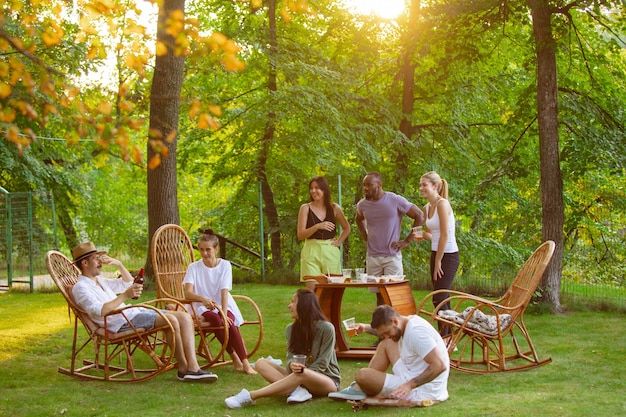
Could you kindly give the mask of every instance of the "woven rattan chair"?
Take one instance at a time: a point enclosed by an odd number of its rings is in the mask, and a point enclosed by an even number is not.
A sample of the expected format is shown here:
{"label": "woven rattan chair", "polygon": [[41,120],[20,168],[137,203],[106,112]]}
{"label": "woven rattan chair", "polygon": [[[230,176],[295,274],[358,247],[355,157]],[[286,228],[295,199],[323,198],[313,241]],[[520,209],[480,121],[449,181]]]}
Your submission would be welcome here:
{"label": "woven rattan chair", "polygon": [[69,368],[59,367],[60,373],[86,379],[122,382],[135,382],[149,379],[163,372],[173,368],[174,346],[167,346],[164,331],[174,331],[168,319],[154,306],[165,300],[154,300],[119,309],[105,316],[105,326],[107,318],[114,314],[123,314],[128,309],[139,306],[157,311],[159,315],[163,316],[167,325],[147,331],[142,328],[134,328],[124,332],[112,333],[97,325],[74,301],[71,290],[78,280],[80,270],[64,255],[58,251],[50,250],[46,256],[46,263],[49,273],[67,302],[68,311],[74,322],[71,363]]}
{"label": "woven rattan chair", "polygon": [[[189,305],[198,337],[197,355],[207,362],[200,365],[204,369],[214,366],[232,363],[231,359],[226,359],[225,350],[228,343],[228,332],[224,331],[224,344],[220,343],[215,334],[216,330],[224,330],[224,327],[211,326],[202,316],[198,315],[192,307],[191,301],[185,299],[182,283],[188,266],[194,261],[194,250],[188,235],[180,226],[173,224],[166,224],[157,229],[152,240],[151,254],[158,296],[164,298],[172,298],[184,304]],[[251,298],[242,295],[232,294],[244,317],[244,322],[240,328],[249,358],[258,350],[263,336],[263,325],[261,312],[257,305]],[[225,312],[218,310],[222,317],[222,322],[227,323]]]}
{"label": "woven rattan chair", "polygon": [[[555,242],[547,241],[540,246],[525,263],[504,295],[495,301],[456,291],[442,290],[431,292],[421,301],[417,313],[428,316],[432,324],[438,322],[441,328],[448,327],[451,332],[443,338],[447,344],[452,368],[474,373],[486,373],[521,370],[539,366],[550,362],[551,358],[540,360],[524,323],[524,312],[539,284],[543,274],[554,252]],[[433,296],[446,292],[451,295],[433,307]],[[451,311],[440,309],[446,302],[450,302]]]}

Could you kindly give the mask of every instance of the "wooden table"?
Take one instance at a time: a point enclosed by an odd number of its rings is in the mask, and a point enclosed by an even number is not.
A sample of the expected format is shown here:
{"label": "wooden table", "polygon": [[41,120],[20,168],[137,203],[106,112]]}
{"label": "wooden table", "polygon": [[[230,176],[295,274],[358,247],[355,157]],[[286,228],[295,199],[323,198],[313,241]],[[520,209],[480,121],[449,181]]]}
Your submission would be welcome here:
{"label": "wooden table", "polygon": [[357,288],[377,288],[380,292],[385,304],[392,306],[401,315],[407,315],[416,314],[416,305],[410,285],[409,281],[405,280],[403,281],[382,283],[374,282],[327,283],[321,284],[317,284],[315,290],[319,300],[321,308],[328,319],[335,327],[336,341],[336,352],[338,357],[345,358],[371,358],[375,352],[375,348],[350,347],[344,335],[341,314],[341,305],[344,292],[346,289]]}

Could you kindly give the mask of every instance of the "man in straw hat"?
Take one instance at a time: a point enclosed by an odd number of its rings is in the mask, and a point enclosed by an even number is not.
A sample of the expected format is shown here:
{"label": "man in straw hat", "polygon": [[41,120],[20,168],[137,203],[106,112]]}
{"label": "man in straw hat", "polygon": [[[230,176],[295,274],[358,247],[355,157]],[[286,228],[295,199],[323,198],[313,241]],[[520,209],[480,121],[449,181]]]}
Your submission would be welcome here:
{"label": "man in straw hat", "polygon": [[[103,327],[104,323],[103,316],[115,310],[126,306],[125,301],[131,298],[141,296],[143,285],[133,285],[133,277],[120,261],[109,256],[103,251],[98,251],[92,242],[86,242],[75,247],[72,251],[74,262],[81,272],[78,281],[72,290],[72,294],[77,304],[88,313],[93,321]],[[195,354],[195,335],[192,319],[186,311],[163,311],[168,317],[175,331],[167,333],[168,343],[174,338],[176,346],[182,346],[182,349],[174,349],[178,367],[178,379],[182,381],[194,381],[213,382],[217,379],[217,375],[200,369]],[[125,315],[135,327],[151,329],[165,324],[165,320],[153,310],[138,307],[125,310]],[[113,332],[127,331],[131,328],[126,319],[120,313],[107,318],[107,330]],[[117,266],[121,274],[121,278],[107,279],[101,276],[102,264]]]}

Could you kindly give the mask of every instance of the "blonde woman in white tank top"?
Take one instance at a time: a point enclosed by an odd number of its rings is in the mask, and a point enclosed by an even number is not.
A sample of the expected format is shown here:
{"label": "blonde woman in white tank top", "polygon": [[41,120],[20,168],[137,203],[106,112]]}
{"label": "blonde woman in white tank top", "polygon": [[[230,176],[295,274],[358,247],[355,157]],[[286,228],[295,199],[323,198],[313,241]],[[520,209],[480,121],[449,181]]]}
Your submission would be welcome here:
{"label": "blonde woman in white tank top", "polygon": [[[423,235],[425,239],[431,241],[431,256],[430,263],[431,279],[435,290],[444,289],[451,289],[452,283],[458,269],[460,261],[459,252],[455,234],[455,220],[452,208],[448,200],[448,183],[435,172],[431,171],[423,175],[420,180],[420,194],[429,201],[424,207],[426,230]],[[448,293],[443,293],[432,299],[435,306],[448,297]],[[444,336],[449,333],[449,329],[440,327],[440,331]],[[449,309],[449,302],[441,308]]]}

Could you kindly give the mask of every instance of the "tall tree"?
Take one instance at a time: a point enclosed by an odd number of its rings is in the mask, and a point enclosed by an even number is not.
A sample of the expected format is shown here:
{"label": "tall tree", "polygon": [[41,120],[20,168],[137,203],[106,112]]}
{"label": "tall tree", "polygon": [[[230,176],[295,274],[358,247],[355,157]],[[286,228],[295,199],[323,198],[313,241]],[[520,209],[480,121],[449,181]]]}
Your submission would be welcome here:
{"label": "tall tree", "polygon": [[560,301],[559,297],[563,255],[563,233],[564,219],[563,186],[560,165],[557,83],[556,45],[552,32],[552,20],[553,10],[548,0],[529,0],[529,4],[533,21],[533,28],[537,60],[537,112],[541,177],[542,225],[543,240],[553,240],[556,244],[555,253],[544,275],[541,285],[541,291],[544,298],[555,310],[560,311]]}
{"label": "tall tree", "polygon": [[278,54],[278,47],[276,21],[276,0],[268,0],[268,35],[269,39],[268,58],[269,66],[267,74],[267,87],[270,99],[268,105],[267,119],[258,154],[256,159],[255,170],[258,180],[261,184],[262,195],[265,206],[265,212],[269,223],[270,245],[273,265],[279,268],[283,266],[281,247],[281,238],[280,223],[277,208],[274,199],[274,194],[268,179],[267,170],[267,166],[268,160],[273,143],[276,129],[276,112],[273,108],[274,104],[273,98],[276,94],[278,88],[277,83],[277,74],[276,69]]}
{"label": "tall tree", "polygon": [[[157,44],[165,48],[157,53],[150,97],[150,124],[147,153],[148,151],[149,168],[147,172],[149,233],[149,242],[159,226],[169,223],[179,224],[179,216],[177,194],[176,148],[178,139],[178,129],[181,87],[183,82],[184,56],[181,52],[177,40],[183,29],[185,0],[164,0],[159,10],[157,29]],[[146,264],[151,273],[151,263],[149,255]]]}

